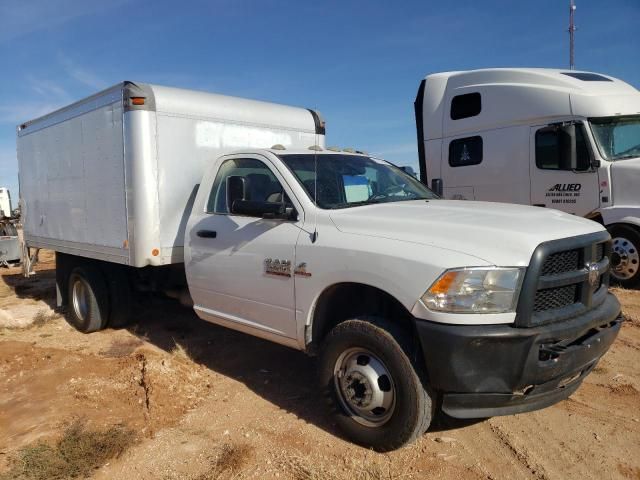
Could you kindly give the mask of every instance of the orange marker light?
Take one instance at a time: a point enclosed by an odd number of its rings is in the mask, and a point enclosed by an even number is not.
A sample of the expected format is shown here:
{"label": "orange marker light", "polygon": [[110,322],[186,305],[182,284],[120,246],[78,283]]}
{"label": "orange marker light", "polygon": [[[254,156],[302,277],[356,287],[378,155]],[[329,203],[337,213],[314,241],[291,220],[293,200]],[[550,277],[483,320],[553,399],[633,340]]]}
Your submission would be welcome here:
{"label": "orange marker light", "polygon": [[145,103],[145,98],[143,97],[131,97],[131,103],[134,105],[144,105]]}
{"label": "orange marker light", "polygon": [[459,272],[451,271],[444,274],[428,291],[432,294],[446,294],[455,280]]}
{"label": "orange marker light", "polygon": [[160,252],[159,253],[159,249],[155,248],[156,249],[153,249],[151,253],[152,253],[152,256],[158,256]]}

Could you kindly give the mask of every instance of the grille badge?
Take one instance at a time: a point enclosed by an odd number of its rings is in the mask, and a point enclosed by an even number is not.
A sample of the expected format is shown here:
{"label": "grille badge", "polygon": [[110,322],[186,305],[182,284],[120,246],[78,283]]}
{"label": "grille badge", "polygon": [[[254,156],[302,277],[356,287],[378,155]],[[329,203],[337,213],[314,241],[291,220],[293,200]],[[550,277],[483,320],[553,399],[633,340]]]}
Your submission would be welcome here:
{"label": "grille badge", "polygon": [[588,271],[588,280],[591,287],[595,287],[596,286],[599,279],[600,273],[599,268],[597,263],[590,263],[590,262],[586,264],[586,267]]}

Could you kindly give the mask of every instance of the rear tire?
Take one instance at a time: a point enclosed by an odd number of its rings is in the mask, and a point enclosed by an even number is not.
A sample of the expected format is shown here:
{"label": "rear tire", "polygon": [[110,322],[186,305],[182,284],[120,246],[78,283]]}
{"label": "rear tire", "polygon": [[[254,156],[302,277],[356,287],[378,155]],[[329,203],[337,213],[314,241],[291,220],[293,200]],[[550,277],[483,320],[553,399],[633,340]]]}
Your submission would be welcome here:
{"label": "rear tire", "polygon": [[94,332],[105,328],[108,320],[109,306],[109,300],[107,286],[101,271],[94,265],[85,265],[74,268],[69,276],[68,289],[68,306],[67,321],[78,330],[85,333]]}
{"label": "rear tire", "polygon": [[422,367],[411,362],[412,352],[406,333],[385,319],[350,319],[334,327],[324,341],[320,357],[320,381],[336,422],[349,438],[356,443],[380,451],[394,450],[414,440],[427,430],[433,417],[435,406],[435,397],[427,385]]}
{"label": "rear tire", "polygon": [[615,225],[609,229],[612,239],[612,262],[611,275],[613,280],[621,286],[627,288],[632,288],[637,287],[640,283],[640,234],[637,229],[627,225]]}

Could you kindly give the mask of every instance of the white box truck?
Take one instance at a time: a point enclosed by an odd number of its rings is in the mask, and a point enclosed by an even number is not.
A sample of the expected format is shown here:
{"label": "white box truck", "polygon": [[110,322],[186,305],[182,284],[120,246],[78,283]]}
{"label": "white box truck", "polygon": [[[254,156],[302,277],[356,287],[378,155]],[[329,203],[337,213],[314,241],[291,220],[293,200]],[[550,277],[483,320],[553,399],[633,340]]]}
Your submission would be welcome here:
{"label": "white box truck", "polygon": [[627,83],[609,76],[590,72],[544,69],[504,68],[430,74],[421,82],[415,104],[421,179],[436,188],[446,198],[518,203],[557,209],[594,220],[606,226],[613,238],[612,275],[623,287],[640,285],[640,92]]}
{"label": "white box truck", "polygon": [[[195,313],[203,319],[319,356],[320,385],[336,421],[353,441],[382,450],[395,449],[425,432],[437,406],[454,417],[471,418],[518,413],[548,406],[572,394],[614,341],[622,322],[619,302],[608,292],[610,237],[602,225],[564,213],[524,206],[441,200],[419,181],[385,161],[362,154],[322,150],[324,127],[319,115],[309,110],[128,82],[18,128],[18,148],[26,246],[55,249],[58,304],[67,307],[67,321],[85,333],[127,322],[129,305],[139,289],[179,290],[192,299]],[[254,148],[276,142],[274,148]]]}

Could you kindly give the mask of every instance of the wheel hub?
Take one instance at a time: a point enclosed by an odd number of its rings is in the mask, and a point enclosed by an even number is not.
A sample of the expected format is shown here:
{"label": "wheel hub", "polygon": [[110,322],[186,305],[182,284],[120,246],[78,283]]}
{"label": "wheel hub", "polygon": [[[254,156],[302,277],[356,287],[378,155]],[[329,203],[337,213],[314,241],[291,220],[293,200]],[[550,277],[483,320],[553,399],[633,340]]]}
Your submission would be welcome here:
{"label": "wheel hub", "polygon": [[395,387],[390,372],[379,358],[367,350],[360,348],[351,348],[342,353],[337,360],[334,369],[334,381],[337,394],[341,404],[345,411],[357,422],[370,427],[377,427],[387,422],[393,413],[395,406]]}
{"label": "wheel hub", "polygon": [[612,272],[613,276],[620,280],[626,280],[631,278],[637,273],[640,266],[640,256],[638,253],[638,247],[632,243],[629,239],[622,237],[617,237],[613,239],[612,254]]}
{"label": "wheel hub", "polygon": [[369,406],[371,402],[373,394],[372,389],[366,377],[364,377],[360,372],[352,372],[345,377],[344,378],[343,385],[344,391],[348,401],[361,408],[365,408]]}
{"label": "wheel hub", "polygon": [[78,279],[73,283],[72,292],[72,301],[74,312],[79,319],[83,321],[85,320],[88,314],[89,306],[88,291],[87,287],[82,280]]}

